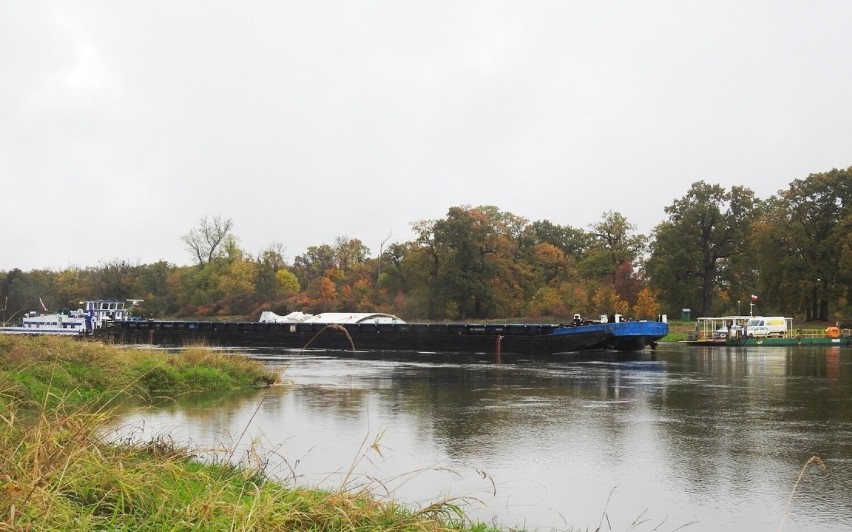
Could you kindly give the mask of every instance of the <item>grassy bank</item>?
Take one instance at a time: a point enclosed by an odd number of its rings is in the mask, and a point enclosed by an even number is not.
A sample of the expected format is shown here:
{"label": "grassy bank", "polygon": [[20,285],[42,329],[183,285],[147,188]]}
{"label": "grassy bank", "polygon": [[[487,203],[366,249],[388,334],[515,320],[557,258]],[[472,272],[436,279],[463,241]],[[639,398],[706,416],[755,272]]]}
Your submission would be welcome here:
{"label": "grassy bank", "polygon": [[484,525],[470,523],[458,507],[450,503],[438,504],[415,511],[378,501],[365,492],[325,491],[287,487],[264,478],[261,470],[224,464],[202,464],[192,458],[191,452],[160,439],[141,446],[103,442],[100,436],[114,421],[115,407],[123,401],[173,396],[194,391],[228,390],[272,384],[276,376],[266,372],[260,364],[240,356],[220,355],[205,349],[190,349],[177,355],[120,348],[62,338],[27,338],[0,336],[0,529],[63,530],[121,529],[150,530],[491,530]]}
{"label": "grassy bank", "polygon": [[668,322],[669,328],[669,333],[659,341],[664,342],[673,342],[684,341],[688,339],[688,333],[695,331],[695,322],[670,321]]}

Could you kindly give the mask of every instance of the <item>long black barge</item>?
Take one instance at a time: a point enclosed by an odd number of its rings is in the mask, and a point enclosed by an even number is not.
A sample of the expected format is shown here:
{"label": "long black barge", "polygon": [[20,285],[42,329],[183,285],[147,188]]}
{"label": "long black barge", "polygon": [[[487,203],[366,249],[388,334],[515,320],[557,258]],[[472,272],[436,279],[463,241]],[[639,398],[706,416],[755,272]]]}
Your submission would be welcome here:
{"label": "long black barge", "polygon": [[472,353],[493,356],[535,356],[601,350],[634,351],[656,346],[656,342],[668,333],[668,323],[653,321],[635,321],[611,323],[587,323],[576,325],[546,324],[394,323],[297,323],[135,320],[119,320],[93,332],[95,337],[108,342],[165,346],[205,345],[227,347],[305,349],[319,349],[339,351],[379,351],[437,353],[443,352]]}

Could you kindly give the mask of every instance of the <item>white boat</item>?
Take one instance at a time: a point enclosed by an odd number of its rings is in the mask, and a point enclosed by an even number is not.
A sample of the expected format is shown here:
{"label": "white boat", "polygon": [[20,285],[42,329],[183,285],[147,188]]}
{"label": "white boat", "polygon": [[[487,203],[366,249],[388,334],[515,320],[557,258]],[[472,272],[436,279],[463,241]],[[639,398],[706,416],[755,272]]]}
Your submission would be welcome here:
{"label": "white boat", "polygon": [[[90,300],[81,303],[85,307],[74,310],[63,310],[53,313],[46,313],[40,314],[35,311],[27,312],[21,319],[20,326],[0,326],[0,334],[51,335],[84,335],[91,334],[94,330],[109,326],[113,321],[129,319],[130,313],[124,301],[116,300]],[[134,307],[140,300],[129,300]]]}

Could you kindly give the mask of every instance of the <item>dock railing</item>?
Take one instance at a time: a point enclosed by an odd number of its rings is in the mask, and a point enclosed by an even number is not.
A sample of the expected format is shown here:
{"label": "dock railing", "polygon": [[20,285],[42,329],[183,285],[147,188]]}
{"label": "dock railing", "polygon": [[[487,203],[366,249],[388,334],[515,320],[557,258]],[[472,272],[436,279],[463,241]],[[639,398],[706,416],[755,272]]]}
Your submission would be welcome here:
{"label": "dock railing", "polygon": [[[824,338],[828,337],[828,333],[826,329],[797,329],[788,332],[786,336],[792,338]],[[852,329],[844,328],[846,329],[840,329],[840,337],[849,338],[852,334]]]}

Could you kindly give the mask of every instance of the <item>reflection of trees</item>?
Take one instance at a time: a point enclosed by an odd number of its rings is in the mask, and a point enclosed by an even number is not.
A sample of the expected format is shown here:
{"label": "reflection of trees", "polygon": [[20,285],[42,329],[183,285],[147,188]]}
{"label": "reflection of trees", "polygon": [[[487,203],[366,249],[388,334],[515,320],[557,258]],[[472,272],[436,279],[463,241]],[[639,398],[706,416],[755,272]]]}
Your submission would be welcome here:
{"label": "reflection of trees", "polygon": [[852,458],[852,443],[849,436],[852,429],[852,366],[849,362],[848,354],[842,355],[840,349],[814,349],[812,353],[802,353],[792,350],[787,357],[788,379],[795,380],[798,385],[785,387],[785,403],[789,405],[786,420],[787,424],[795,425],[799,432],[804,431],[810,435],[810,449],[805,452],[819,455],[827,459],[838,457],[847,462]]}
{"label": "reflection of trees", "polygon": [[510,446],[519,439],[535,438],[543,432],[570,432],[573,426],[598,424],[600,430],[608,431],[616,440],[623,429],[621,408],[582,408],[583,404],[631,399],[637,389],[621,381],[630,381],[629,372],[621,372],[608,366],[564,365],[534,368],[518,366],[488,366],[461,369],[451,366],[437,366],[395,369],[392,378],[396,384],[381,392],[381,402],[389,409],[404,409],[416,418],[424,420],[421,425],[443,447],[450,457],[476,456],[480,447]]}
{"label": "reflection of trees", "polygon": [[[785,357],[783,350],[764,353],[753,350],[710,350],[693,352],[682,360],[683,378],[670,379],[663,393],[653,397],[652,403],[666,422],[661,423],[658,441],[666,446],[665,452],[677,478],[689,480],[693,492],[702,493],[712,490],[747,488],[757,482],[768,482],[780,497],[790,488],[785,482],[795,476],[808,457],[815,454],[827,459],[838,458],[847,463],[852,452],[847,438],[852,423],[852,371],[847,363],[831,369],[831,358],[821,350],[798,350]],[[834,488],[824,486],[819,489],[843,489],[836,483]]]}
{"label": "reflection of trees", "polygon": [[314,415],[333,416],[345,418],[350,418],[363,415],[366,403],[369,399],[370,389],[366,388],[345,388],[318,386],[302,386],[300,392],[292,397],[293,402],[305,411]]}

